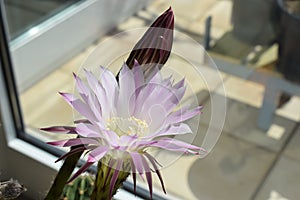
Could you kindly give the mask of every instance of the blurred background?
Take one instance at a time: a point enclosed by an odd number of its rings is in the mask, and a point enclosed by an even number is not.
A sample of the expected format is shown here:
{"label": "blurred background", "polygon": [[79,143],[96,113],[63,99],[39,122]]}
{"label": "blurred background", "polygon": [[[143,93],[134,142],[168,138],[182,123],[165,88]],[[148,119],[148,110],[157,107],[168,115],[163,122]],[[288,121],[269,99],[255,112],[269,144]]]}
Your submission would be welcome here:
{"label": "blurred background", "polygon": [[[187,73],[187,80],[199,102],[204,108],[200,120],[198,133],[193,143],[198,145],[202,144],[203,137],[211,127],[213,107],[217,113],[218,107],[212,101],[212,97],[226,98],[226,115],[221,137],[210,155],[204,159],[188,156],[184,156],[162,170],[168,195],[163,197],[171,199],[206,200],[297,200],[300,196],[300,129],[299,125],[300,97],[300,55],[300,1],[290,0],[174,0],[170,1],[156,0],[149,1],[141,0],[4,0],[5,15],[3,19],[8,25],[10,49],[23,118],[27,134],[44,141],[54,140],[58,136],[39,132],[38,128],[53,125],[72,123],[73,113],[67,104],[57,95],[58,91],[72,92],[74,86],[71,72],[78,72],[88,56],[99,44],[97,62],[89,65],[100,63],[117,71],[133,46],[129,46],[128,33],[113,38],[115,34],[134,29],[149,26],[155,18],[171,6],[175,16],[175,31],[186,36],[188,40],[175,39],[174,44],[181,45],[187,55],[191,55],[204,77],[193,77],[192,66],[185,67],[184,54],[181,58],[172,54],[166,66],[181,66],[182,73]],[[204,48],[213,60],[218,70],[211,64],[204,66],[209,62],[203,62]],[[204,47],[199,53],[192,50],[196,42]],[[160,185],[155,183],[157,188],[154,192],[161,193]],[[129,50],[120,52],[123,48]],[[216,78],[217,73],[221,74]]]}

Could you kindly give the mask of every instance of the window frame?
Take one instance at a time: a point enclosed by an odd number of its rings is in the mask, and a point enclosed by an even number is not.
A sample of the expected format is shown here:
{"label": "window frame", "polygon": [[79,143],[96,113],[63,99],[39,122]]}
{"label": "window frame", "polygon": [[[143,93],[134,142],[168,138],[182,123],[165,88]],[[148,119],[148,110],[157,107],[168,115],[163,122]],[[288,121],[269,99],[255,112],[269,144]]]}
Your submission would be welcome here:
{"label": "window frame", "polygon": [[[12,63],[10,55],[10,51],[8,43],[6,19],[4,12],[3,1],[1,1],[0,8],[0,55],[1,59],[0,68],[0,94],[1,98],[0,105],[1,127],[0,142],[1,148],[0,155],[2,162],[0,162],[1,176],[1,180],[3,179],[14,178],[25,184],[28,189],[25,196],[29,196],[33,199],[37,199],[41,198],[41,194],[35,194],[34,191],[46,191],[50,184],[44,184],[47,183],[51,183],[51,180],[57,170],[61,164],[59,163],[54,163],[56,156],[40,148],[41,142],[33,138],[27,137],[24,131],[24,126],[22,118],[15,79],[12,67]],[[39,183],[35,180],[36,174],[35,175],[36,170],[44,176],[39,176]],[[19,170],[21,166],[23,170]]]}

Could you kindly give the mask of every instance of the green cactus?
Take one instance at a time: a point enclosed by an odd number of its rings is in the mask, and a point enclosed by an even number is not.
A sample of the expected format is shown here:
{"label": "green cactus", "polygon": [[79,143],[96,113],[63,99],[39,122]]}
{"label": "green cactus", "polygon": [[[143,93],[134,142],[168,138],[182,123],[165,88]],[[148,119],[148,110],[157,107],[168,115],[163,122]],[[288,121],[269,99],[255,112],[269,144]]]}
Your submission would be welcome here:
{"label": "green cactus", "polygon": [[70,183],[66,185],[64,187],[62,195],[61,200],[89,200],[91,195],[93,191],[94,183],[94,176],[93,176],[89,174],[85,174],[80,176]]}

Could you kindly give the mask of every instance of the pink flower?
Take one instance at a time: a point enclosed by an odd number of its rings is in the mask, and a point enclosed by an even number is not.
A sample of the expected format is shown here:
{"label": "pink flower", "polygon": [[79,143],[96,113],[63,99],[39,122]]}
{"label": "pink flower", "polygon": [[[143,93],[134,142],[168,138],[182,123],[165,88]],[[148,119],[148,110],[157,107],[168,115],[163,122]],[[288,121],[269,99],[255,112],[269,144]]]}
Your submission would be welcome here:
{"label": "pink flower", "polygon": [[152,183],[151,170],[155,171],[160,179],[163,190],[165,190],[162,178],[159,171],[157,162],[153,156],[147,151],[152,148],[161,149],[197,155],[204,149],[172,138],[172,136],[191,133],[191,129],[184,121],[191,118],[200,113],[201,107],[197,107],[192,109],[184,108],[177,108],[185,92],[184,79],[173,85],[171,78],[163,79],[158,68],[155,68],[146,80],[144,77],[142,68],[136,61],[132,70],[130,70],[125,63],[120,72],[118,83],[112,72],[100,66],[101,74],[99,81],[90,71],[85,70],[85,75],[87,79],[87,83],[83,82],[78,76],[74,74],[77,90],[81,98],[77,98],[75,95],[67,93],[60,93],[63,97],[84,119],[77,121],[75,127],[58,126],[41,129],[46,131],[77,134],[80,137],[48,143],[55,146],[72,147],[80,145],[84,145],[79,148],[75,148],[58,159],[60,160],[77,152],[86,150],[88,158],[86,164],[82,167],[72,176],[71,181],[83,172],[87,170],[89,166],[99,161],[105,156],[109,156],[111,160],[108,164],[115,169],[110,185],[110,190],[113,189],[119,173],[124,163],[130,163],[133,176],[134,188],[136,184],[136,174],[138,173],[141,177],[145,176],[148,183],[150,193],[152,196]]}

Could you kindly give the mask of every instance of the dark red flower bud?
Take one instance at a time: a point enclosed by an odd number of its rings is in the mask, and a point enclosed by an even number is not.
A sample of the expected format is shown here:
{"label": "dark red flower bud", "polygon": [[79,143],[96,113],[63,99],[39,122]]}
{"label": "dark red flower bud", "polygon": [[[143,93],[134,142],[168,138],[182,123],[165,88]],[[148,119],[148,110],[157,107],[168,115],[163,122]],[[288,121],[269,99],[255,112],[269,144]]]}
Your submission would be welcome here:
{"label": "dark red flower bud", "polygon": [[144,65],[145,67],[144,73],[149,73],[150,69],[156,66],[160,68],[166,63],[170,55],[171,50],[173,41],[174,19],[173,11],[170,6],[170,8],[157,18],[153,23],[147,30],[140,40],[137,43],[131,52],[126,62],[126,63],[131,69],[134,65],[134,60],[136,60],[140,65]]}

